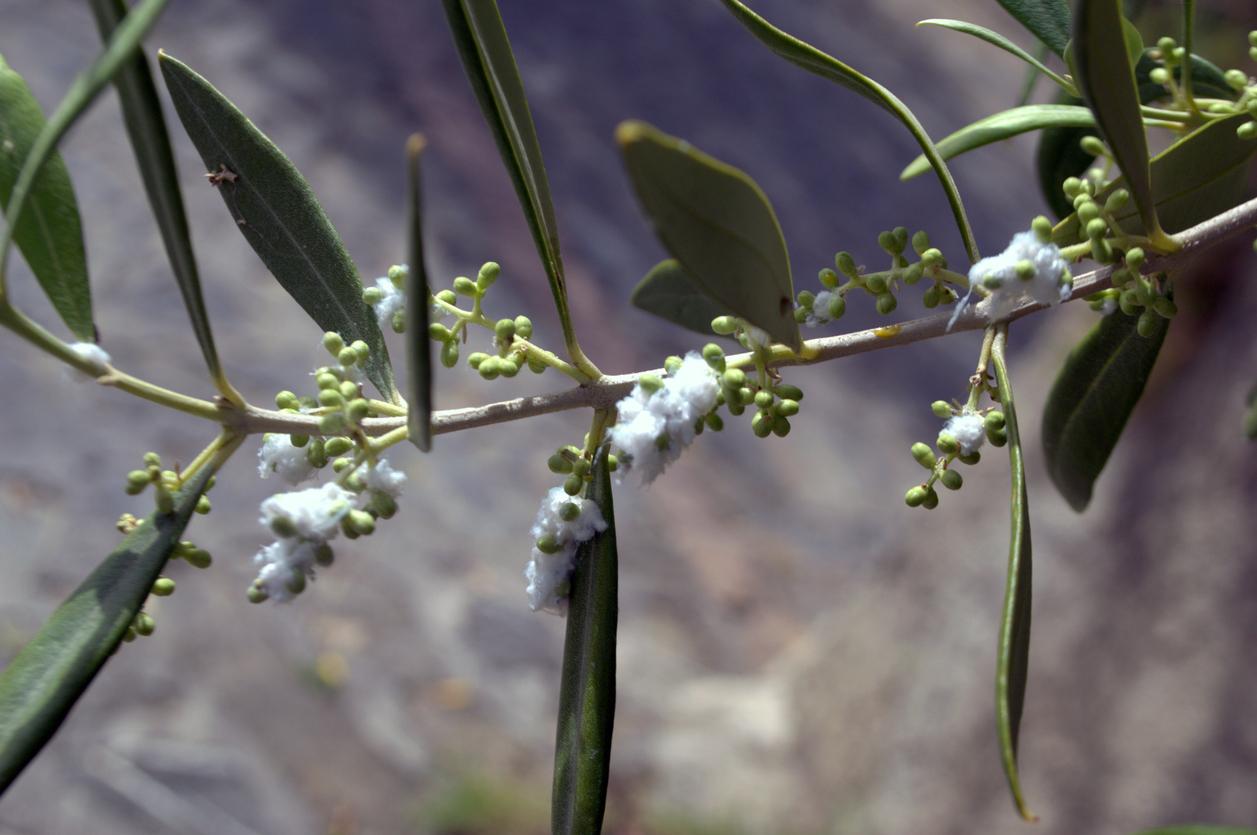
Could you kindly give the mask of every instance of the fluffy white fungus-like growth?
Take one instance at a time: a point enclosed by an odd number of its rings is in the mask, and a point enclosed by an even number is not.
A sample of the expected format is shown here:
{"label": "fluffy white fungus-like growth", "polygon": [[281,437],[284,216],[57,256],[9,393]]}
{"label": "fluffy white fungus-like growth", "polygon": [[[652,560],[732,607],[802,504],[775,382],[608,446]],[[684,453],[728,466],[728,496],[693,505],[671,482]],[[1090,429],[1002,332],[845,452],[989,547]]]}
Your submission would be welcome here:
{"label": "fluffy white fungus-like growth", "polygon": [[[596,503],[591,500],[570,496],[559,486],[550,490],[542,501],[531,531],[534,542],[530,561],[525,570],[530,607],[534,611],[547,611],[562,615],[566,613],[570,578],[574,565],[574,557],[580,544],[606,529],[607,525]],[[543,552],[536,543],[544,540],[554,550],[550,553]],[[573,504],[578,511],[566,513],[573,518],[565,519],[564,508]]]}
{"label": "fluffy white fungus-like growth", "polygon": [[1041,241],[1034,230],[1016,233],[1006,249],[998,255],[981,259],[970,268],[969,277],[971,288],[982,287],[988,294],[983,304],[988,315],[993,321],[1005,317],[1017,307],[1028,301],[1055,305],[1068,298],[1072,288],[1072,279],[1068,263],[1054,243]]}
{"label": "fluffy white fungus-like growth", "polygon": [[624,472],[636,472],[644,485],[650,483],[671,463],[676,460],[695,435],[695,424],[716,406],[719,388],[715,373],[703,358],[691,351],[676,371],[664,379],[662,387],[648,392],[639,381],[630,394],[617,403],[617,423],[609,432],[610,445],[621,453],[617,480],[622,480]]}
{"label": "fluffy white fungus-like growth", "polygon": [[321,486],[299,491],[276,494],[265,499],[261,505],[261,522],[276,533],[280,538],[296,538],[325,542],[335,537],[341,520],[353,506],[355,495],[334,483],[328,483]]}
{"label": "fluffy white fungus-like growth", "polygon": [[830,314],[830,307],[833,302],[842,299],[839,293],[828,290],[823,290],[816,293],[811,309],[808,313],[803,324],[810,327],[816,327],[830,322],[833,318]]}
{"label": "fluffy white fungus-like growth", "polygon": [[293,446],[289,434],[265,434],[258,452],[258,471],[261,478],[268,478],[271,473],[275,473],[284,481],[292,485],[296,485],[310,478],[316,469],[309,463],[305,448]]}
{"label": "fluffy white fungus-like growth", "polygon": [[107,367],[112,361],[111,356],[97,344],[90,342],[77,342],[69,345],[70,349],[79,357],[92,365],[93,372],[98,376],[107,373]]}
{"label": "fluffy white fungus-like growth", "polygon": [[367,471],[364,478],[364,482],[368,490],[382,493],[394,498],[400,495],[402,487],[407,480],[405,474],[398,471],[391,467],[387,460],[382,458],[377,461],[376,466]]}
{"label": "fluffy white fungus-like growth", "polygon": [[386,276],[375,279],[375,286],[380,292],[379,300],[372,304],[380,328],[387,332],[393,329],[393,322],[395,314],[405,309],[406,299],[405,292],[390,278]]}
{"label": "fluffy white fungus-like growth", "polygon": [[983,416],[973,412],[964,412],[949,419],[945,425],[943,431],[953,436],[958,443],[962,454],[969,455],[979,450],[985,440],[986,435]]}

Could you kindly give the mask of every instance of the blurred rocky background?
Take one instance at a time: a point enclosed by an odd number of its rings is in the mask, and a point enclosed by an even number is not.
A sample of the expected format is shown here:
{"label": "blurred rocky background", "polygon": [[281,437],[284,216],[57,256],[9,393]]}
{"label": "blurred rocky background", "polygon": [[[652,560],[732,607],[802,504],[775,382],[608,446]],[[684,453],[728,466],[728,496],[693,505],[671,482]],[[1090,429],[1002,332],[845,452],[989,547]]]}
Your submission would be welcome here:
{"label": "blurred rocky background", "polygon": [[[1036,419],[1061,358],[1095,320],[1083,304],[1014,327],[1012,367],[1025,427],[1035,543],[1034,639],[1021,751],[1026,795],[1043,820],[1032,828],[1016,819],[998,766],[992,684],[1008,530],[1006,460],[994,451],[934,513],[906,510],[901,495],[921,475],[907,448],[938,431],[928,403],[962,395],[981,338],[973,333],[788,373],[807,396],[790,438],[755,441],[745,420],[701,441],[651,489],[620,488],[616,500],[622,559],[619,702],[607,831],[621,835],[1016,833],[1115,835],[1180,821],[1257,825],[1257,690],[1254,448],[1240,438],[1243,396],[1257,375],[1253,255],[1241,238],[1193,276],[1155,378],[1085,515],[1074,515],[1046,481]],[[410,476],[401,514],[369,539],[340,545],[336,565],[293,605],[247,605],[252,553],[266,541],[255,508],[278,484],[256,478],[251,444],[221,474],[212,512],[189,532],[216,557],[207,573],[173,566],[179,593],[155,604],[156,636],[123,649],[0,805],[1,835],[523,834],[545,832],[563,622],[527,611],[521,576],[549,449],[581,438],[585,415],[568,414],[438,438],[431,456],[400,447],[393,458]],[[942,194],[928,177],[902,185],[896,173],[916,152],[907,134],[875,106],[772,57],[712,0],[502,1],[551,175],[580,334],[604,371],[641,369],[699,342],[626,306],[629,289],[663,255],[634,204],[611,137],[619,119],[644,118],[749,171],[774,199],[802,288],[839,247],[877,264],[876,232],[897,225],[926,229],[956,262],[963,258]],[[542,344],[560,344],[547,290],[511,188],[462,74],[437,1],[218,0],[173,3],[150,41],[200,70],[264,129],[306,174],[367,278],[403,257],[403,138],[421,128],[432,142],[425,163],[434,273],[445,281],[495,258],[505,270],[491,297],[492,315],[530,313]],[[114,543],[117,514],[145,508],[120,488],[146,449],[185,462],[212,437],[212,427],[80,382],[15,338],[0,333],[0,409],[6,450],[0,462],[0,659],[8,659]],[[193,394],[210,393],[109,93],[76,128],[63,148],[82,204],[102,341],[121,367]],[[924,16],[964,17],[1025,39],[994,2],[762,0],[760,11],[895,89],[936,137],[1017,99],[1025,74],[1012,58],[956,34],[912,28]],[[318,333],[254,259],[172,118],[211,316],[231,379],[255,403],[302,382],[319,359]],[[0,50],[49,110],[98,46],[86,4],[64,0],[0,0]],[[1043,206],[1030,173],[1034,142],[1026,138],[959,159],[954,167],[985,250],[997,250]],[[448,408],[563,384],[561,379],[484,383],[466,368],[439,375],[439,405]],[[1200,10],[1208,23],[1236,30],[1216,43],[1227,66],[1241,64],[1252,4],[1211,0]],[[45,322],[56,320],[26,274],[12,278],[16,301]],[[874,322],[861,301],[843,327]]]}

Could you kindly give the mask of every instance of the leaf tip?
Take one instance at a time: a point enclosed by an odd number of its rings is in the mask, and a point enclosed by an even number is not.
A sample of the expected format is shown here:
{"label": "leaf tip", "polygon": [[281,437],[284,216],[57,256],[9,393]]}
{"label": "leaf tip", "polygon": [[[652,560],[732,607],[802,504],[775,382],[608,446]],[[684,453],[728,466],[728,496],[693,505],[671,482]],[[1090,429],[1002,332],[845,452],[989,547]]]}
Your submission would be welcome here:
{"label": "leaf tip", "polygon": [[409,136],[406,143],[406,152],[408,157],[412,159],[419,156],[425,149],[427,145],[427,140],[424,134],[417,132]]}
{"label": "leaf tip", "polygon": [[654,130],[645,122],[638,120],[627,120],[620,123],[615,129],[615,139],[619,145],[626,146],[646,140]]}

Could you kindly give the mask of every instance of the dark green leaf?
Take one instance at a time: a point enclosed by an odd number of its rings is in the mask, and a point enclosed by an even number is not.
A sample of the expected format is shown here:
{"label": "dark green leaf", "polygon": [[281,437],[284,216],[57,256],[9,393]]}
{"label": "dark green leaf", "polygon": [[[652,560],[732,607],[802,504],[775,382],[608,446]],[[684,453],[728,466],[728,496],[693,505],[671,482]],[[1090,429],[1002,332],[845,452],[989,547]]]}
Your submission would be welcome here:
{"label": "dark green leaf", "polygon": [[948,19],[929,19],[920,21],[917,25],[930,25],[949,29],[976,37],[1017,57],[1045,76],[1049,77],[1068,92],[1076,93],[1073,85],[1060,75],[1049,68],[1040,60],[999,33],[979,25],[963,21]]}
{"label": "dark green leaf", "polygon": [[[6,266],[14,231],[22,226],[23,211],[44,166],[55,154],[56,145],[110,80],[131,57],[166,5],[167,0],[143,0],[127,16],[114,33],[105,48],[87,69],[78,75],[62,100],[30,146],[7,203],[5,214],[10,221],[0,235],[0,295],[3,295]],[[82,285],[73,288],[75,311],[81,311],[87,305],[86,318],[79,312],[65,322],[73,333],[84,341],[94,340],[94,328],[91,324],[90,298],[85,279]],[[58,308],[65,319],[67,314]]]}
{"label": "dark green leaf", "polygon": [[[128,135],[174,276],[209,372],[223,395],[237,404],[244,402],[228,381],[218,358],[204,301],[173,155],[161,105],[149,66],[141,49],[124,64],[113,80],[118,92]],[[89,0],[103,39],[107,40],[126,16],[127,6],[124,0]]]}
{"label": "dark green leaf", "polygon": [[362,299],[363,290],[357,269],[306,180],[288,158],[242,113],[204,78],[171,56],[159,52],[160,66],[180,119],[244,237],[277,280],[323,331],[336,331],[347,341],[364,340],[371,349],[366,374],[386,398],[395,398],[396,391],[384,341],[371,308]]}
{"label": "dark green leaf", "polygon": [[576,344],[568,303],[556,221],[541,151],[523,86],[496,0],[443,0],[443,5],[463,66],[513,182],[547,276],[569,350]]}
{"label": "dark green leaf", "polygon": [[1248,409],[1244,418],[1244,430],[1247,437],[1251,440],[1257,440],[1257,384],[1250,391],[1247,398],[1247,403]]}
{"label": "dark green leaf", "polygon": [[182,534],[212,472],[207,466],[177,496],[172,514],[150,516],[119,545],[50,617],[41,629],[0,674],[0,794],[6,789],[55,733],[75,703],[118,646]]}
{"label": "dark green leaf", "polygon": [[570,594],[560,694],[552,803],[552,832],[556,835],[597,835],[601,830],[607,792],[615,706],[618,563],[612,495],[606,450],[597,456],[586,498],[596,503],[609,527],[581,545],[576,554]]}
{"label": "dark green leaf", "polygon": [[[985,117],[940,140],[937,144],[938,151],[946,160],[977,148],[1026,132],[1051,128],[1094,128],[1094,116],[1086,107],[1058,104],[1034,104],[1014,108]],[[919,156],[901,172],[900,178],[906,180],[923,173],[929,169],[929,163],[923,156]]]}
{"label": "dark green leaf", "polygon": [[1116,311],[1104,317],[1068,357],[1048,397],[1043,418],[1042,440],[1049,476],[1073,509],[1080,512],[1089,504],[1095,482],[1104,467],[1144,389],[1168,329],[1168,320],[1157,317],[1157,330],[1148,339],[1136,333],[1137,318]]}
{"label": "dark green leaf", "polygon": [[642,122],[623,122],[616,132],[633,185],[663,244],[692,280],[714,302],[766,331],[776,341],[796,348],[801,344],[797,324],[793,317],[793,291],[788,254],[776,216],[760,187],[742,171],[708,156],[682,140],[663,133]]}
{"label": "dark green leaf", "polygon": [[[13,233],[13,239],[48,298],[71,332],[82,341],[94,341],[90,288],[79,213],[69,173],[61,157],[53,151],[32,185],[26,206]],[[24,80],[0,58],[0,201],[9,204],[23,164],[45,125],[43,113]]]}
{"label": "dark green leaf", "polygon": [[1069,6],[1066,0],[999,0],[1000,5],[1004,8],[1040,41],[1058,55],[1062,55],[1071,35],[1071,18]]}
{"label": "dark green leaf", "polygon": [[408,410],[409,439],[422,451],[430,451],[432,440],[431,416],[433,399],[433,371],[429,331],[430,309],[429,287],[422,235],[422,200],[420,158],[425,145],[424,138],[417,134],[411,137],[407,145],[408,183],[408,223],[407,227],[409,272],[406,282],[407,358],[410,396]]}
{"label": "dark green leaf", "polygon": [[1007,576],[998,645],[996,685],[996,703],[998,738],[1003,766],[1016,808],[1023,818],[1033,821],[1037,819],[1029,810],[1022,796],[1017,759],[1019,731],[1023,711],[1028,672],[1031,620],[1032,556],[1030,522],[1024,464],[1012,389],[1005,358],[1006,328],[996,333],[991,355],[1006,423],[1011,476],[1011,531]]}
{"label": "dark green leaf", "polygon": [[1181,825],[1142,831],[1139,835],[1257,835],[1257,829],[1225,827],[1202,825]]}
{"label": "dark green leaf", "polygon": [[712,336],[711,323],[716,317],[728,314],[729,310],[712,301],[697,284],[685,272],[677,260],[667,259],[654,266],[634,289],[631,296],[631,303],[640,309],[708,337]]}
{"label": "dark green leaf", "polygon": [[1095,115],[1098,127],[1123,175],[1148,236],[1161,248],[1173,249],[1158,220],[1149,169],[1149,158],[1135,77],[1125,35],[1126,30],[1120,0],[1082,0],[1075,21],[1075,35],[1072,49],[1076,72],[1076,80],[1084,99]]}
{"label": "dark green leaf", "polygon": [[[1239,138],[1235,132],[1236,127],[1249,119],[1243,113],[1210,122],[1176,142],[1153,159],[1151,165],[1152,192],[1163,227],[1171,232],[1182,231],[1242,202],[1247,193],[1246,172],[1257,147],[1257,143]],[[1077,217],[1072,214],[1053,230],[1054,241],[1062,245],[1077,239],[1079,232]],[[1129,205],[1113,214],[1128,232],[1140,232],[1144,228],[1135,208]],[[1126,185],[1123,177],[1102,190],[1098,197],[1100,203],[1114,189]]]}
{"label": "dark green leaf", "polygon": [[897,118],[910,132],[933,167],[947,198],[952,213],[971,261],[978,261],[979,251],[956,184],[946,164],[921,124],[907,106],[886,88],[840,61],[809,44],[779,29],[752,11],[739,0],[721,0],[724,4],[753,35],[779,56],[812,73],[841,85],[876,104]]}

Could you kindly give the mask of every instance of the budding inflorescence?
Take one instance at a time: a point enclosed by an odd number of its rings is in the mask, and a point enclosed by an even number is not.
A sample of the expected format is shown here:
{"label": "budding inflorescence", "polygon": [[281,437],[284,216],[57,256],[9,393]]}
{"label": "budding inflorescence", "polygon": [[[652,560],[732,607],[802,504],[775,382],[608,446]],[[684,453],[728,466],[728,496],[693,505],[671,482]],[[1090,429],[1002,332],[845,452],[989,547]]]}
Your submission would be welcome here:
{"label": "budding inflorescence", "polygon": [[[905,226],[879,233],[878,244],[892,258],[889,270],[870,272],[857,265],[850,252],[842,251],[835,255],[833,268],[822,268],[818,274],[820,291],[801,290],[796,297],[795,319],[801,324],[814,327],[840,318],[846,312],[846,297],[852,291],[861,290],[874,297],[877,311],[885,316],[894,311],[898,304],[897,293],[902,285],[913,286],[925,278],[930,282],[923,295],[924,306],[931,308],[954,301],[958,296],[954,288],[968,286],[965,277],[947,269],[947,263],[940,250],[931,246],[927,232],[919,231],[910,237]],[[909,258],[909,246],[916,259]]]}
{"label": "budding inflorescence", "polygon": [[363,291],[363,300],[371,306],[376,314],[379,326],[382,330],[390,329],[397,333],[405,332],[407,324],[405,311],[406,301],[406,282],[409,275],[409,266],[403,264],[390,267],[386,275],[375,280],[375,286]]}
{"label": "budding inflorescence", "polygon": [[1030,230],[1015,234],[1004,251],[997,255],[980,259],[970,268],[969,281],[971,292],[975,290],[985,296],[982,305],[991,320],[1000,320],[1029,300],[1044,304],[1057,304],[1069,297],[1073,281],[1068,263],[1052,239],[1051,223],[1045,217],[1037,217]]}
{"label": "budding inflorescence", "polygon": [[[994,446],[1002,446],[1008,442],[1004,414],[997,409],[980,410],[969,404],[958,406],[940,400],[933,403],[931,408],[935,416],[946,421],[937,438],[934,449],[924,442],[913,443],[910,451],[914,459],[930,473],[925,481],[909,489],[905,495],[905,502],[910,507],[936,508],[940,500],[934,484],[940,483],[949,490],[959,490],[963,484],[963,478],[956,468],[956,462],[972,466],[981,460],[980,449],[988,439]],[[977,401],[974,395],[970,401]]]}
{"label": "budding inflorescence", "polygon": [[556,487],[550,490],[542,501],[531,531],[534,543],[530,560],[525,570],[530,607],[534,611],[547,611],[562,615],[566,613],[575,554],[580,544],[607,528],[607,523],[595,502],[569,494],[564,488]]}

